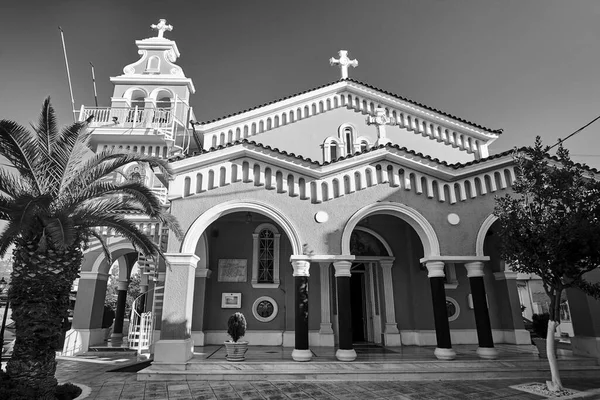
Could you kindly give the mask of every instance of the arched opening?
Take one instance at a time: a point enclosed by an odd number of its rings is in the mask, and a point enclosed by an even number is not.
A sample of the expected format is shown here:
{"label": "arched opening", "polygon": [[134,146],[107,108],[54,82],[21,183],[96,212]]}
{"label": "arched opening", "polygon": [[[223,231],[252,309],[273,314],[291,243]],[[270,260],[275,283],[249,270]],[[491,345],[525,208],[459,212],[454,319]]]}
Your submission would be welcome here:
{"label": "arched opening", "polygon": [[[205,260],[204,268],[197,267],[196,276],[210,276],[210,279],[196,280],[195,295],[203,294],[203,301],[195,304],[192,320],[192,337],[202,338],[204,344],[221,344],[227,336],[223,323],[233,312],[240,311],[245,315],[248,322],[247,338],[255,343],[277,346],[283,344],[281,332],[294,331],[293,316],[288,315],[294,308],[294,280],[289,260],[294,251],[294,246],[286,233],[287,228],[275,218],[254,207],[234,206],[223,211],[207,212],[213,216],[203,222],[205,227],[200,238],[195,244],[194,254]],[[274,307],[269,306],[257,308],[256,300],[265,294]]]}

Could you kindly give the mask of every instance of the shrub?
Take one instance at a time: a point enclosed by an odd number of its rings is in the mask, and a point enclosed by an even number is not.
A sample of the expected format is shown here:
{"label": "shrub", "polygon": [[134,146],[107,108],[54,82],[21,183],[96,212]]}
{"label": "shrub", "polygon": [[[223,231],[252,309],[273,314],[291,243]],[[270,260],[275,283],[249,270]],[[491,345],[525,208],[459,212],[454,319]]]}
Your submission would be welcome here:
{"label": "shrub", "polygon": [[246,331],[246,320],[244,316],[241,312],[236,312],[229,317],[228,324],[228,328],[227,332],[234,342],[237,342],[240,338],[244,336]]}
{"label": "shrub", "polygon": [[535,334],[541,338],[547,338],[547,333],[549,318],[549,313],[544,313],[542,314],[533,314],[532,318],[533,326],[533,330]]}
{"label": "shrub", "polygon": [[66,384],[58,385],[57,389],[55,393],[57,400],[70,400],[74,399],[79,396],[82,392],[81,388],[73,384],[69,383],[64,383]]}

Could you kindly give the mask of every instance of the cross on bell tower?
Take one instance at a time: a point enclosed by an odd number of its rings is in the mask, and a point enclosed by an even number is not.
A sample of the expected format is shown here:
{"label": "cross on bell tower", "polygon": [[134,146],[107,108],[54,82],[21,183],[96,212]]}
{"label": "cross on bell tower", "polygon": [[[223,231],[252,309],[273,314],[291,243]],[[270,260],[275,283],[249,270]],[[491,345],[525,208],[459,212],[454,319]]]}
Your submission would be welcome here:
{"label": "cross on bell tower", "polygon": [[378,139],[376,145],[386,144],[392,141],[386,136],[385,127],[387,125],[398,125],[398,122],[395,118],[387,116],[386,111],[383,107],[378,107],[375,112],[375,116],[367,116],[366,121],[367,125],[376,125],[378,129]]}
{"label": "cross on bell tower", "polygon": [[351,66],[355,68],[358,66],[358,61],[355,59],[351,61],[347,55],[348,51],[346,50],[340,50],[338,54],[340,59],[330,58],[330,65],[340,65],[341,71],[341,79],[348,79],[348,66]]}
{"label": "cross on bell tower", "polygon": [[156,30],[158,31],[157,36],[159,38],[163,38],[164,32],[166,31],[170,31],[174,30],[172,25],[167,25],[166,23],[166,19],[160,19],[158,24],[153,24],[152,23],[151,28]]}

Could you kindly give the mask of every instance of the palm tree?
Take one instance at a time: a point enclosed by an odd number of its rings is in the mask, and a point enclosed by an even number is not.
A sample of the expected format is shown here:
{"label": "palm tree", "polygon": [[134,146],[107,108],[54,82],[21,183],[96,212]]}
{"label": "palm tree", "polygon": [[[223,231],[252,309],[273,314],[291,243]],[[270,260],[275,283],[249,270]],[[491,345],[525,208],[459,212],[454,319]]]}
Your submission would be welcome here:
{"label": "palm tree", "polygon": [[168,177],[171,172],[166,161],[145,155],[105,151],[93,154],[88,144],[91,134],[88,125],[92,118],[58,129],[53,108],[48,97],[44,102],[38,124],[31,131],[10,120],[0,120],[0,154],[14,166],[15,171],[0,170],[0,219],[9,223],[0,235],[0,257],[14,244],[13,267],[9,297],[13,312],[12,317],[16,324],[16,340],[12,357],[7,366],[7,375],[19,385],[37,392],[36,399],[53,399],[57,384],[55,355],[61,333],[61,324],[68,312],[70,288],[80,269],[85,248],[91,240],[97,239],[102,245],[107,259],[111,259],[106,243],[94,228],[109,227],[128,240],[140,251],[148,255],[162,254],[159,247],[123,215],[133,213],[146,215],[171,228],[178,235],[182,234],[175,219],[163,209],[159,200],[149,188],[136,181],[116,183],[111,177],[126,165],[135,162],[145,163]]}

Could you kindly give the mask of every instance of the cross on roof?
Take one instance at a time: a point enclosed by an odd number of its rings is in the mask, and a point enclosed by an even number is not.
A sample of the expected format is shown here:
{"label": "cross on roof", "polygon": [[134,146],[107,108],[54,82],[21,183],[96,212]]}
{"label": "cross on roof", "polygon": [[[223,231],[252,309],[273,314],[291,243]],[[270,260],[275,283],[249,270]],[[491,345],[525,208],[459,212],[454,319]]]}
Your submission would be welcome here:
{"label": "cross on roof", "polygon": [[341,79],[348,79],[348,66],[351,66],[355,68],[358,66],[358,61],[355,59],[351,61],[347,55],[348,51],[346,50],[340,50],[338,54],[340,59],[330,58],[330,65],[340,65],[341,71]]}
{"label": "cross on roof", "polygon": [[158,32],[157,37],[162,39],[165,31],[170,31],[174,30],[172,25],[167,25],[166,23],[166,19],[160,19],[158,24],[153,24],[152,23],[151,28],[157,30]]}
{"label": "cross on roof", "polygon": [[376,125],[378,129],[378,136],[377,145],[384,144],[391,142],[391,141],[386,135],[385,129],[385,125],[397,125],[399,124],[396,118],[387,116],[386,110],[382,107],[378,107],[375,112],[375,116],[367,115],[366,121],[367,125]]}

